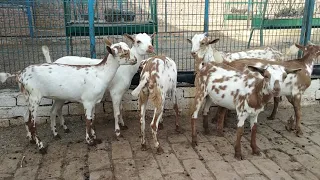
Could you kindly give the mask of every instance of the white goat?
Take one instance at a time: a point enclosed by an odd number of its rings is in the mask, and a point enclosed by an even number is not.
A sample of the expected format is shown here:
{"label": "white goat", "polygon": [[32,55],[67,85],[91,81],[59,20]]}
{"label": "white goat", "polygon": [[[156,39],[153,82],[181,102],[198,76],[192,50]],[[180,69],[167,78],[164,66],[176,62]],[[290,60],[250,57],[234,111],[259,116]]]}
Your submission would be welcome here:
{"label": "white goat", "polygon": [[149,97],[155,107],[153,119],[150,125],[155,145],[158,154],[161,154],[163,151],[158,141],[157,134],[159,122],[162,120],[163,111],[164,109],[165,97],[167,93],[171,93],[174,105],[173,107],[175,111],[176,115],[176,130],[179,131],[179,122],[178,124],[179,112],[177,102],[176,92],[177,74],[177,70],[175,62],[171,59],[167,57],[163,56],[155,56],[144,61],[142,65],[143,67],[140,77],[140,81],[138,86],[132,91],[132,96],[139,96],[140,115],[141,135],[141,140],[142,150],[146,150],[145,133],[145,114],[148,101]]}
{"label": "white goat", "polygon": [[230,62],[239,59],[249,58],[262,59],[267,59],[271,61],[283,61],[285,56],[280,52],[270,47],[266,47],[236,52],[231,52],[227,53],[222,51],[218,51],[210,46],[212,45],[210,44],[218,43],[219,39],[210,40],[207,33],[203,33],[201,34],[195,34],[191,40],[187,39],[190,44],[191,42],[192,46],[191,54],[195,55],[196,54],[203,56],[204,56],[203,61],[203,62],[207,62],[214,61],[217,63],[220,63],[224,61],[224,60]]}
{"label": "white goat", "polygon": [[[131,36],[127,34],[123,36],[130,40],[133,44],[131,51],[137,59],[137,64],[132,66],[120,66],[117,71],[113,79],[109,84],[108,88],[112,99],[113,107],[115,122],[115,131],[117,138],[120,134],[120,129],[124,130],[128,128],[124,123],[122,115],[122,106],[121,102],[124,94],[129,88],[133,77],[137,72],[140,64],[143,59],[143,56],[149,53],[154,53],[154,48],[152,45],[152,39],[155,35],[155,33],[150,36],[145,33],[140,33],[134,36]],[[99,64],[103,59],[94,59],[82,57],[74,56],[66,56],[56,60],[54,63],[65,64],[80,65]],[[64,122],[64,119],[62,115],[62,107],[64,104],[64,100],[55,100],[52,107],[51,116],[51,123],[52,131],[56,137],[55,123],[56,125],[56,114],[59,117],[61,124],[65,131],[69,131],[67,127]],[[48,63],[51,63],[49,52],[44,50],[44,54]]]}
{"label": "white goat", "polygon": [[37,110],[42,97],[67,100],[79,102],[83,104],[86,118],[86,140],[89,145],[93,145],[100,141],[96,137],[93,121],[94,120],[95,104],[100,102],[109,83],[113,78],[120,65],[129,64],[136,64],[136,59],[130,50],[127,44],[122,42],[114,44],[107,40],[107,49],[110,54],[105,57],[98,65],[76,65],[54,64],[47,64],[31,65],[25,68],[22,72],[12,75],[5,73],[0,73],[0,79],[3,83],[8,77],[16,76],[16,79],[19,85],[20,90],[23,94],[28,102],[29,110],[26,116],[29,119],[25,119],[28,136],[30,141],[35,141],[41,153],[45,153],[46,149],[41,141],[38,137],[36,130],[36,122]]}
{"label": "white goat", "polygon": [[[197,145],[197,137],[195,121],[197,120],[199,111],[202,104],[207,96],[216,104],[223,107],[236,110],[238,119],[237,139],[235,145],[235,157],[242,160],[241,147],[241,137],[243,133],[243,128],[245,120],[249,117],[251,126],[251,141],[252,153],[257,155],[260,154],[259,148],[256,144],[257,120],[259,113],[263,110],[266,103],[274,96],[278,96],[282,90],[280,84],[284,81],[287,73],[294,73],[302,69],[294,70],[282,68],[282,70],[276,69],[272,66],[268,65],[264,68],[260,68],[253,66],[248,66],[248,68],[257,72],[251,72],[248,70],[241,72],[234,68],[223,63],[208,62],[204,64],[203,68],[197,73],[195,80],[196,92],[194,101],[194,105],[192,108],[192,117],[191,121],[192,131],[192,145]],[[198,57],[196,53],[195,57],[196,61],[203,61],[203,56]]]}

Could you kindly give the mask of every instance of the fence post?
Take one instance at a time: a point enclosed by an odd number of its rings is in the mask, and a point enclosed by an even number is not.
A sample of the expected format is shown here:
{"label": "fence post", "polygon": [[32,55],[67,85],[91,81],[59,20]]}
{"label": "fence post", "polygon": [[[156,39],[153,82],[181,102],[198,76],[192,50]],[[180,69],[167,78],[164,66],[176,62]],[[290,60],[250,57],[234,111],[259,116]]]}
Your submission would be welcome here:
{"label": "fence post", "polygon": [[209,0],[205,0],[205,10],[204,14],[205,12],[204,17],[204,32],[208,32],[209,18]]}
{"label": "fence post", "polygon": [[[312,22],[314,9],[315,0],[305,0],[305,5],[303,18],[302,23],[301,33],[300,38],[300,44],[304,45],[308,44],[307,43],[310,39],[312,26]],[[299,51],[298,56],[300,58],[302,57],[302,53],[303,52]]]}
{"label": "fence post", "polygon": [[90,48],[91,58],[96,58],[95,41],[95,37],[94,20],[94,0],[88,0],[88,14],[89,18],[88,16],[89,22],[89,30],[90,44]]}

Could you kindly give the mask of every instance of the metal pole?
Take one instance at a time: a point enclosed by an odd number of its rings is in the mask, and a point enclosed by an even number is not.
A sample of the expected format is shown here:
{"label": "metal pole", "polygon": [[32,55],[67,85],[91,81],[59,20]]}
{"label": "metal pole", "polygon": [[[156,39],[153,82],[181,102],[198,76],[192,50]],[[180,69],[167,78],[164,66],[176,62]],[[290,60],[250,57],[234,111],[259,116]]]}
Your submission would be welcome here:
{"label": "metal pole", "polygon": [[[305,0],[305,4],[304,13],[302,21],[301,33],[300,38],[300,44],[305,46],[310,39],[312,24],[312,20],[314,8],[315,1],[313,0]],[[300,58],[302,57],[302,53],[303,52],[299,51],[298,56]]]}
{"label": "metal pole", "polygon": [[91,58],[96,58],[95,41],[95,37],[94,20],[94,0],[88,0],[88,8],[89,24],[89,30],[90,44],[90,48]]}
{"label": "metal pole", "polygon": [[204,22],[204,32],[208,32],[209,28],[208,29],[209,21],[209,0],[205,0],[205,7]]}

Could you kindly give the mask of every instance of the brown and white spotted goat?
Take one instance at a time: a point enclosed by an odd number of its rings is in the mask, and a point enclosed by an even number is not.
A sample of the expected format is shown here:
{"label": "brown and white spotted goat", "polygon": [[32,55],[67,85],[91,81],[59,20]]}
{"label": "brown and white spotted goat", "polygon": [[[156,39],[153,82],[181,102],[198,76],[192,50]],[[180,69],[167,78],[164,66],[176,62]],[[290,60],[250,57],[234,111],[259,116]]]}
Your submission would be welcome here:
{"label": "brown and white spotted goat", "polygon": [[141,114],[140,120],[141,130],[141,140],[142,150],[146,150],[145,131],[145,115],[148,99],[150,99],[154,106],[154,115],[152,121],[150,125],[155,145],[157,149],[157,153],[162,154],[163,150],[159,144],[157,136],[158,126],[162,118],[164,107],[166,94],[171,93],[173,103],[174,103],[173,109],[175,110],[176,118],[176,130],[179,130],[179,124],[178,120],[179,116],[179,112],[177,102],[176,92],[177,76],[177,70],[175,62],[171,59],[167,57],[163,56],[156,56],[145,60],[142,64],[143,68],[140,76],[140,80],[139,84],[132,92],[132,96],[139,96],[139,103]]}
{"label": "brown and white spotted goat", "polygon": [[[196,122],[200,108],[207,95],[217,105],[230,109],[236,110],[238,121],[237,138],[235,148],[235,158],[242,159],[241,150],[241,145],[240,143],[244,125],[246,119],[249,118],[251,126],[251,141],[252,153],[256,155],[260,154],[260,151],[256,143],[257,119],[260,112],[263,111],[265,104],[275,95],[279,95],[281,91],[280,85],[279,83],[283,81],[287,73],[285,72],[296,72],[297,70],[284,69],[280,70],[268,65],[264,68],[259,68],[252,66],[248,66],[248,68],[245,72],[241,72],[225,64],[212,62],[208,63],[204,63],[202,69],[197,73],[195,81],[196,91],[192,113],[191,125],[192,127],[192,145],[196,145],[197,141]],[[198,61],[203,61],[202,58],[195,55],[195,59]],[[250,70],[254,71],[256,72],[250,72]]]}
{"label": "brown and white spotted goat", "polygon": [[[250,59],[238,60],[230,63],[229,65],[233,67],[242,68],[246,65],[250,65],[261,68],[265,68],[270,64],[274,65],[278,65],[288,69],[302,69],[295,74],[289,74],[281,85],[281,89],[280,96],[286,96],[288,100],[294,107],[295,115],[290,117],[286,126],[287,131],[295,130],[297,136],[302,135],[303,133],[300,126],[301,122],[301,99],[302,95],[306,89],[310,86],[311,82],[311,76],[313,69],[314,61],[320,54],[320,46],[312,44],[306,46],[302,46],[297,44],[295,46],[304,52],[304,56],[300,59],[291,60],[283,62],[271,62],[264,60],[254,60]],[[226,112],[226,108],[219,108],[217,113],[219,114],[218,125],[220,129],[223,127],[224,117]],[[274,108],[271,115],[268,119],[274,119],[278,108],[279,101],[279,97],[274,97]],[[294,126],[294,118],[296,122]],[[242,67],[238,66],[241,65]]]}

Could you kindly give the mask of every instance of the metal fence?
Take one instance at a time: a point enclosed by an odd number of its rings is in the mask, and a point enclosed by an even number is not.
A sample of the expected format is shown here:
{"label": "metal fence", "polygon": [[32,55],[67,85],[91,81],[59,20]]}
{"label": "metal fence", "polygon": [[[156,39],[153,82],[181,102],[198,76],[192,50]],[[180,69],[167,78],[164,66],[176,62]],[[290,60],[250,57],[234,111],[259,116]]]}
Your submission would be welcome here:
{"label": "metal fence", "polygon": [[[265,45],[277,48],[283,52],[291,45],[300,41],[302,23],[302,17],[308,14],[313,16],[311,36],[310,40],[315,43],[320,43],[320,33],[318,27],[320,27],[320,1],[314,2],[314,12],[305,12],[305,2],[301,0],[220,0],[212,1],[204,0],[80,0],[0,0],[0,71],[15,72],[20,70],[31,64],[41,63],[45,62],[41,49],[41,45],[48,45],[52,58],[56,59],[69,54],[90,57],[94,54],[98,58],[102,58],[105,52],[103,37],[107,36],[115,42],[122,41],[128,42],[122,36],[123,32],[132,33],[145,32],[149,33],[158,32],[157,39],[154,43],[157,47],[158,53],[171,57],[175,60],[180,71],[186,71],[193,70],[193,59],[190,55],[191,45],[185,40],[207,29],[212,38],[220,37],[220,42],[214,45],[218,50],[229,51],[245,50],[250,44],[250,48]],[[90,39],[90,11],[93,11],[93,26],[95,31],[94,36]],[[17,87],[11,82],[0,85],[4,87]],[[96,45],[92,49],[92,43]]]}

